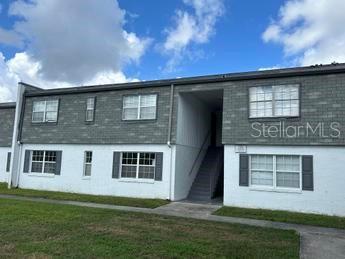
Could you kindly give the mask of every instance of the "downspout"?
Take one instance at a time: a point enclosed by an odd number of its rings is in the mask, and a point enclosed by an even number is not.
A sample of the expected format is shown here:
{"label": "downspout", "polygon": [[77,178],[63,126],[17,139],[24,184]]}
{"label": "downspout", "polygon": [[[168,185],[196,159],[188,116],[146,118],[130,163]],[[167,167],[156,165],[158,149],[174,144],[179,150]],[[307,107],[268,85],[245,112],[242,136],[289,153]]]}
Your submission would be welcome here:
{"label": "downspout", "polygon": [[169,116],[168,133],[167,144],[170,149],[170,177],[169,192],[170,200],[172,200],[172,192],[173,186],[172,188],[173,182],[173,150],[171,146],[171,141],[172,123],[173,108],[174,92],[174,84],[171,84],[170,99],[170,107]]}
{"label": "downspout", "polygon": [[170,149],[171,145],[171,139],[172,123],[173,106],[174,90],[174,84],[171,84],[170,101],[170,106],[169,117],[168,134],[168,139],[167,144],[169,147]]}
{"label": "downspout", "polygon": [[11,154],[12,152],[11,161],[11,165],[10,172],[8,180],[8,188],[11,188],[13,183],[14,188],[18,186],[19,175],[18,175],[20,171],[21,151],[21,146],[20,137],[21,133],[22,121],[24,106],[24,97],[25,87],[22,83],[18,83],[18,89],[16,103],[15,118],[13,130],[12,141],[12,147]]}
{"label": "downspout", "polygon": [[26,98],[24,94],[25,93],[23,93],[21,109],[20,116],[19,126],[18,131],[17,138],[18,144],[21,144],[22,136],[23,121],[24,117],[24,112],[25,108]]}
{"label": "downspout", "polygon": [[22,100],[21,110],[19,124],[17,140],[18,148],[19,148],[19,152],[17,164],[17,172],[16,185],[13,187],[18,187],[20,178],[21,167],[22,157],[22,141],[21,143],[22,137],[22,132],[24,116],[24,112],[26,100],[25,93],[24,95],[25,90],[24,89]]}
{"label": "downspout", "polygon": [[19,184],[20,173],[22,158],[21,160],[22,156],[22,145],[20,141],[18,141],[18,146],[19,150],[18,152],[17,169],[17,173],[16,178],[15,185],[12,186],[16,188],[20,185]]}

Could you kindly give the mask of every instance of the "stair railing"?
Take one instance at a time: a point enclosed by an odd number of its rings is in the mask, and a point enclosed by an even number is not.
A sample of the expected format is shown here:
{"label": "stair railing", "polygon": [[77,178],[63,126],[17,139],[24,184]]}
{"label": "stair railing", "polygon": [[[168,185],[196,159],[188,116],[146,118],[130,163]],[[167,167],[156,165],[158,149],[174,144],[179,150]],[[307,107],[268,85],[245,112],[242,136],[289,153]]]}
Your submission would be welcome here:
{"label": "stair railing", "polygon": [[211,199],[213,198],[214,194],[214,188],[216,188],[217,182],[218,179],[221,172],[222,154],[220,150],[216,159],[217,165],[216,163],[216,168],[215,172],[210,174],[210,191]]}
{"label": "stair railing", "polygon": [[199,160],[200,156],[202,153],[202,152],[205,148],[205,146],[211,134],[211,130],[209,130],[202,144],[202,146],[201,146],[197,156],[196,159],[195,159],[191,169],[189,173],[190,176],[194,170],[195,167],[198,160]]}

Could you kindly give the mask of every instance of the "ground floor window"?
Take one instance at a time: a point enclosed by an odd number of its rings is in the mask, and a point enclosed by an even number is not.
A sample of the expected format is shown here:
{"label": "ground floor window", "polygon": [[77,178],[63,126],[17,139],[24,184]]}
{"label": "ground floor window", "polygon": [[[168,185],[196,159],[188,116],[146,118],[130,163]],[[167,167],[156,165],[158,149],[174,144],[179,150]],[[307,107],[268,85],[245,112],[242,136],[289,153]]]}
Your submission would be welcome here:
{"label": "ground floor window", "polygon": [[87,151],[85,152],[84,165],[84,175],[85,177],[89,177],[91,176],[92,162],[92,151]]}
{"label": "ground floor window", "polygon": [[275,188],[288,188],[299,189],[301,185],[301,157],[293,155],[250,155],[250,185],[255,186]]}
{"label": "ground floor window", "polygon": [[40,151],[32,151],[31,154],[31,167],[30,172],[35,173],[40,173],[55,174],[56,168],[56,158],[57,156],[56,151],[44,151],[38,150]]}
{"label": "ground floor window", "polygon": [[121,162],[121,178],[129,178],[150,179],[154,179],[155,173],[156,156],[155,153],[132,152],[123,152]]}

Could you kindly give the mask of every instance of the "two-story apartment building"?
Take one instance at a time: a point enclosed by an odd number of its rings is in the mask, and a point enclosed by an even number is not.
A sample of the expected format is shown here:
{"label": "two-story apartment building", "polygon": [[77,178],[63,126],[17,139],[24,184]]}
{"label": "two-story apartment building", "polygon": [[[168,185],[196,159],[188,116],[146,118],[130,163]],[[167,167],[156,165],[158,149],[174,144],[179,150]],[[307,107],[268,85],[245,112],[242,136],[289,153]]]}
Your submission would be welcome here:
{"label": "two-story apartment building", "polygon": [[[15,117],[13,104],[4,104],[0,108],[0,133],[5,135],[0,138],[1,179],[8,179],[10,185],[14,187],[105,195],[181,200],[187,198],[195,200],[209,200],[216,196],[223,196],[224,205],[308,212],[338,215],[345,215],[345,193],[342,186],[345,181],[345,169],[344,165],[345,149],[344,127],[345,119],[345,64],[330,65],[228,74],[177,79],[45,90],[22,83],[19,87]],[[8,127],[12,127],[12,139],[8,132]],[[10,145],[12,156],[8,155]]]}

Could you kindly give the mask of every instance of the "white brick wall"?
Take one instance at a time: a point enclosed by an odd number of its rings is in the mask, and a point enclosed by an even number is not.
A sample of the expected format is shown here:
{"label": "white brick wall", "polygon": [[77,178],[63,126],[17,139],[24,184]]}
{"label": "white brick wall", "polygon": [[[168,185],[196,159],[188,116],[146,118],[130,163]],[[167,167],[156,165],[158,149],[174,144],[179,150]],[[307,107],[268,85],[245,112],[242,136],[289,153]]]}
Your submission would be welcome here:
{"label": "white brick wall", "polygon": [[4,147],[0,147],[0,182],[6,182],[8,181],[9,173],[6,172],[7,158],[8,151],[9,152],[11,152],[11,148]]}
{"label": "white brick wall", "polygon": [[[129,197],[169,199],[170,181],[170,163],[171,151],[167,145],[47,145],[27,144],[23,146],[23,151],[21,157],[21,167],[19,183],[19,187],[42,190],[82,193],[98,195],[108,195]],[[163,181],[149,181],[137,180],[131,181],[120,179],[112,179],[113,151],[126,151],[163,152]],[[53,177],[39,176],[28,173],[23,173],[23,165],[25,150],[62,150],[62,154],[61,175],[51,176]],[[84,158],[84,151],[93,151],[92,174],[89,179],[83,178]]]}
{"label": "white brick wall", "polygon": [[345,151],[345,147],[293,147],[289,146],[285,147],[271,146],[247,146],[247,154],[280,154],[313,155],[314,163],[314,191],[286,192],[260,191],[248,187],[243,187],[239,186],[239,154],[235,152],[234,145],[225,145],[224,183],[224,205],[230,206],[284,210],[345,216],[345,194],[344,190],[345,176],[344,165]]}

